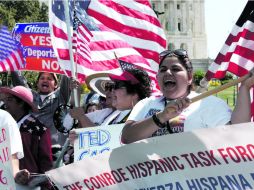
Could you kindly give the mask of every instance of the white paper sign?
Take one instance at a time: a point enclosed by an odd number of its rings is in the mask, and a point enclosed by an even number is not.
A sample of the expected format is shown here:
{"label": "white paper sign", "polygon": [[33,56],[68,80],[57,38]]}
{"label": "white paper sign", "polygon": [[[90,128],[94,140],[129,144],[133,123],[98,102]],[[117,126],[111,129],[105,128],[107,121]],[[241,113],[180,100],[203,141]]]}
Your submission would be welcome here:
{"label": "white paper sign", "polygon": [[246,190],[254,189],[254,123],[247,123],[238,125],[196,130],[196,131],[167,135],[148,139],[114,149],[111,151],[92,158],[87,158],[81,161],[48,172],[51,180],[56,184],[59,189],[69,190],[73,189],[86,190],[95,190],[99,189],[106,190],[203,190]]}
{"label": "white paper sign", "polygon": [[100,154],[107,152],[115,148],[119,147],[123,145],[121,142],[121,134],[124,124],[115,124],[117,125],[100,126],[87,128],[77,129],[75,130],[78,135],[78,139],[74,141],[74,161],[78,161],[88,157],[93,157]]}

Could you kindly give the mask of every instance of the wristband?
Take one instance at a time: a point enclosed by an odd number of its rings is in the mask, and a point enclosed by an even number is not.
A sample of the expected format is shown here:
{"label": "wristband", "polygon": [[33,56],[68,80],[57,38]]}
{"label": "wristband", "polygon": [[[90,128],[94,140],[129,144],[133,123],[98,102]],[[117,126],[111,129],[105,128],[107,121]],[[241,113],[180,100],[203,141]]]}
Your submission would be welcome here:
{"label": "wristband", "polygon": [[160,128],[162,128],[166,127],[165,123],[161,123],[161,122],[157,116],[156,112],[155,114],[153,114],[152,118],[154,123]]}

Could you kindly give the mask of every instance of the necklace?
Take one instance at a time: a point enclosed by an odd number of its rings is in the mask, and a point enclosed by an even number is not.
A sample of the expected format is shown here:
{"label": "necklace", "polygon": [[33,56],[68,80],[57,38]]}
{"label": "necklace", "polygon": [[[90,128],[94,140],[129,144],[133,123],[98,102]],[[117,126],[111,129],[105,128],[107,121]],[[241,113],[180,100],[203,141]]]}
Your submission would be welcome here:
{"label": "necklace", "polygon": [[[173,132],[171,128],[168,120],[167,119],[166,126],[166,127],[169,133],[172,134]],[[165,96],[164,101],[164,108],[166,108],[168,102],[167,101]]]}

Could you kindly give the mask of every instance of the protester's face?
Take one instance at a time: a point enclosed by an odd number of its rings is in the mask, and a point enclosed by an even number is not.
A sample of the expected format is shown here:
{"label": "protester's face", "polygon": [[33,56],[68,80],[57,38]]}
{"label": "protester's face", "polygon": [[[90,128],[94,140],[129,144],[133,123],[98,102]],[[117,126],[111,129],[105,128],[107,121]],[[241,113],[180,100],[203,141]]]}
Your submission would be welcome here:
{"label": "protester's face", "polygon": [[5,110],[8,112],[13,116],[14,116],[17,111],[19,111],[20,104],[17,101],[15,97],[10,94],[5,93],[1,93],[0,96],[0,100],[4,102],[5,106]]}
{"label": "protester's face", "polygon": [[175,99],[186,96],[188,93],[188,89],[191,84],[192,80],[192,75],[188,73],[186,69],[180,62],[177,57],[167,57],[161,64],[157,75],[157,79],[161,90],[164,96],[169,99]]}
{"label": "protester's face", "polygon": [[122,86],[122,87],[114,89],[113,91],[112,102],[113,107],[114,107],[119,110],[124,110],[131,109],[134,105],[135,100],[137,99],[137,95],[129,94],[128,95],[126,87]]}
{"label": "protester's face", "polygon": [[98,109],[96,105],[91,105],[93,106],[89,106],[87,110],[87,113],[93,112],[97,110]]}
{"label": "protester's face", "polygon": [[42,94],[46,95],[54,91],[57,87],[57,85],[52,74],[50,73],[42,73],[39,78],[39,79],[37,83],[37,87],[40,94]]}

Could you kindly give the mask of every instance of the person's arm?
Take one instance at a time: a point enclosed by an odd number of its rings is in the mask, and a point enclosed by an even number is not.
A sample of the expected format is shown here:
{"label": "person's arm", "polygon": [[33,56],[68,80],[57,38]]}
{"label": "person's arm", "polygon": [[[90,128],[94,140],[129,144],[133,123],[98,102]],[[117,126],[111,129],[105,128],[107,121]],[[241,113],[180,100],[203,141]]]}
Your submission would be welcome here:
{"label": "person's arm", "polygon": [[13,169],[13,174],[15,182],[22,185],[26,185],[28,182],[30,177],[30,173],[29,171],[25,169],[21,170],[19,170],[19,161],[17,153],[16,154],[12,154],[11,160]]}
{"label": "person's arm", "polygon": [[[241,83],[241,85],[239,89],[239,93],[238,93],[236,105],[232,113],[231,120],[231,124],[235,124],[239,123],[250,122],[251,120],[251,102],[250,93],[250,89],[254,84],[254,75],[252,74],[251,76]],[[252,72],[253,74],[253,70],[249,72]]]}
{"label": "person's arm", "polygon": [[29,88],[29,86],[26,79],[21,73],[20,71],[12,71],[11,74],[12,82],[13,86],[17,86],[21,85],[19,86],[24,86],[28,88]]}
{"label": "person's arm", "polygon": [[19,168],[19,160],[17,154],[17,153],[13,154],[12,153],[11,159],[13,170],[13,176],[16,176],[17,172],[18,174]]}
{"label": "person's arm", "polygon": [[62,74],[60,83],[59,88],[60,93],[59,91],[62,101],[66,104],[68,104],[70,99],[71,93],[71,79],[64,75],[63,76]]}
{"label": "person's arm", "polygon": [[70,87],[71,93],[70,104],[76,106],[75,101],[74,92],[74,88],[77,92],[77,106],[80,106],[81,92],[81,85],[78,80],[74,80],[72,77],[70,80]]}
{"label": "person's arm", "polygon": [[81,128],[90,127],[97,126],[91,121],[90,120],[87,116],[86,116],[82,107],[78,107],[80,108],[74,108],[70,110],[70,113],[71,117],[78,120],[80,125],[81,125]]}
{"label": "person's arm", "polygon": [[123,129],[122,134],[122,142],[126,144],[127,144],[140,140],[151,137],[153,133],[157,131],[158,129],[163,127],[162,125],[166,123],[169,120],[179,115],[184,108],[188,107],[189,103],[189,99],[179,99],[179,100],[171,102],[166,106],[164,110],[160,112],[155,114],[155,116],[150,117],[140,121],[133,121],[131,120],[127,121]]}

